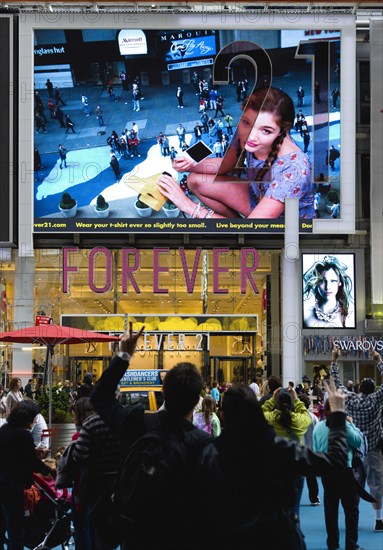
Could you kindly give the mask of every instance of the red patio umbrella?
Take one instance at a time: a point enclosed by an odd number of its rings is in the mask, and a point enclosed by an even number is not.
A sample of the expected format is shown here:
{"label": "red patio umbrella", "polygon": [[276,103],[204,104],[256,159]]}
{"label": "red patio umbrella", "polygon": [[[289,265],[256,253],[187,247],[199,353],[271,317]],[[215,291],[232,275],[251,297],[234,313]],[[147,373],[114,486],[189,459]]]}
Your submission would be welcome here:
{"label": "red patio umbrella", "polygon": [[52,368],[48,369],[49,363],[51,367],[54,346],[61,344],[75,344],[91,342],[106,342],[117,341],[121,338],[117,336],[74,328],[51,324],[46,325],[32,326],[9,332],[0,332],[0,341],[18,343],[23,343],[38,344],[47,346],[47,351],[45,371],[50,373],[50,381],[49,388],[50,392],[49,407],[49,427],[51,424],[51,409],[52,401],[51,397],[52,383],[51,374],[52,376]]}
{"label": "red patio umbrella", "polygon": [[60,344],[78,344],[84,342],[106,342],[119,340],[119,337],[107,334],[69,327],[51,324],[34,326],[8,332],[0,332],[0,341],[19,343],[37,343],[51,347]]}

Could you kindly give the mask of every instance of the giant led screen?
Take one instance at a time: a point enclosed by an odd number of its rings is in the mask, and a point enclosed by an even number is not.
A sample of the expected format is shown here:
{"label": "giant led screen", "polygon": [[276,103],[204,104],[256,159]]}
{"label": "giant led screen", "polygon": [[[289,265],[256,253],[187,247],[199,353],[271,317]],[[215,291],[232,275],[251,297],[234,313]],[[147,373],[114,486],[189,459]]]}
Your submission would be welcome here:
{"label": "giant led screen", "polygon": [[300,232],[311,232],[314,219],[342,219],[341,152],[341,31],[269,30],[196,28],[192,29],[77,29],[68,27],[59,29],[39,29],[34,32],[34,232],[124,233],[129,232],[192,232],[223,233],[280,232],[284,230],[285,199],[299,199]]}

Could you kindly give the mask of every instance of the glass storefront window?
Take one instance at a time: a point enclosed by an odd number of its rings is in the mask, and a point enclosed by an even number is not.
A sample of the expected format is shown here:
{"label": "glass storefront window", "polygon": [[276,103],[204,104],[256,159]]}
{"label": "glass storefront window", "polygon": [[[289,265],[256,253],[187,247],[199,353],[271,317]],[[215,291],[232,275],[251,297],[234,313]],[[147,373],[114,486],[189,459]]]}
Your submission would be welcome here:
{"label": "glass storefront window", "polygon": [[[272,255],[278,256],[281,251],[257,251],[258,268],[251,272],[252,284],[245,270],[252,267],[255,255],[243,256],[241,249],[222,249],[218,250],[190,249],[138,249],[136,258],[131,253],[124,265],[124,249],[105,250],[79,249],[68,253],[67,265],[76,269],[69,272],[65,281],[63,277],[63,249],[36,249],[34,260],[34,271],[25,275],[32,278],[34,289],[32,318],[25,319],[26,325],[33,323],[37,314],[50,316],[58,325],[62,315],[84,315],[96,319],[92,330],[103,330],[103,322],[97,317],[127,316],[143,316],[151,314],[190,316],[206,315],[210,318],[253,315],[258,317],[258,337],[255,361],[264,354],[267,336],[262,336],[262,327],[266,327],[265,289],[267,277],[271,274]],[[98,344],[93,348],[84,346],[60,346],[55,350],[54,365],[54,380],[80,379],[85,372],[93,372],[98,379],[105,366],[105,358],[110,357],[110,350],[107,344]],[[170,368],[181,360],[192,361],[204,372],[210,367],[206,353],[190,349],[184,350],[165,350],[160,358],[156,351],[138,350],[136,361],[148,368]],[[1,266],[7,282],[8,313],[6,329],[13,330],[13,293],[15,260]],[[37,377],[41,377],[41,366],[45,360],[45,351],[41,349],[31,352],[31,368]],[[223,357],[233,355],[229,350],[231,342],[225,344],[225,351],[209,352]],[[131,277],[123,277],[123,265],[131,269]],[[235,374],[230,363],[227,375],[232,379]],[[117,330],[126,328],[122,320]],[[158,273],[154,276],[156,261]],[[133,270],[136,259],[139,263]]]}

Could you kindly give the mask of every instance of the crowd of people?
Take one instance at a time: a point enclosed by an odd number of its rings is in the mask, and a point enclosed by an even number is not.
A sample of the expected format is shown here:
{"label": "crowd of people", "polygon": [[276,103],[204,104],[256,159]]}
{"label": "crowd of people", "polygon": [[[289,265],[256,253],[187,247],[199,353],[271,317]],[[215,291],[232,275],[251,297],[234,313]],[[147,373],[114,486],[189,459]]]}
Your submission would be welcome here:
{"label": "crowd of people", "polygon": [[[195,213],[195,199],[202,204],[195,217],[222,217],[279,218],[284,216],[284,200],[290,197],[299,197],[299,217],[312,219],[326,213],[337,219],[340,214],[340,200],[323,205],[323,194],[316,183],[311,181],[311,168],[308,155],[312,143],[310,127],[305,114],[305,91],[301,85],[297,90],[296,115],[293,99],[276,88],[260,88],[252,91],[246,77],[233,82],[233,96],[226,101],[240,101],[244,110],[239,126],[225,106],[225,98],[220,87],[214,85],[212,78],[202,78],[195,70],[190,77],[195,96],[191,94],[190,85],[184,91],[182,85],[174,89],[178,108],[197,109],[199,116],[188,138],[179,134],[177,124],[171,134],[179,137],[179,147],[166,145],[170,136],[160,131],[157,139],[163,155],[171,157],[175,171],[180,173],[180,178],[188,172],[188,186],[193,200],[189,200],[174,184],[174,179],[161,178],[158,184],[161,192],[187,216]],[[61,109],[66,106],[59,91],[48,79],[46,85],[48,93],[48,104],[41,96],[39,91],[35,91],[35,116],[37,133],[47,132],[47,122],[57,120],[66,133],[76,133],[76,122]],[[121,132],[112,131],[107,140],[112,139],[110,164],[114,178],[118,181],[125,169],[129,171],[129,165],[120,167],[120,161],[141,157],[139,136],[128,127]],[[130,95],[134,111],[141,111],[143,96],[140,78],[129,79],[123,70],[120,75],[122,90],[117,98],[112,81],[104,82],[103,87],[107,92],[111,101],[117,102],[123,99],[128,105]],[[211,148],[214,161],[210,158],[198,163],[192,163],[182,156],[186,148],[197,141],[204,141]],[[84,92],[79,99],[79,106],[87,117],[95,114],[101,135],[106,132],[103,106],[97,102],[93,108]],[[331,145],[324,160],[331,172],[335,171],[340,152],[335,146]],[[273,129],[262,130],[259,124],[253,123],[262,105],[261,113],[258,119],[268,117],[265,123]],[[330,94],[336,107],[340,94],[339,88],[334,88]],[[36,180],[41,181],[38,172],[41,167],[41,162],[35,162]],[[296,143],[290,135],[292,129],[301,136]],[[320,87],[316,86],[315,101],[320,101]],[[46,106],[50,115],[49,119],[44,115]],[[238,128],[234,143],[231,137]],[[231,94],[229,88],[225,88],[225,95]],[[266,89],[268,97],[263,105]],[[249,185],[237,185],[238,181]],[[236,193],[231,192],[234,184]]]}
{"label": "crowd of people", "polygon": [[[141,548],[145,532],[145,545],[166,550],[220,547],[247,549],[251,540],[256,540],[260,548],[302,550],[306,548],[299,520],[300,501],[305,477],[308,483],[310,500],[313,506],[320,506],[317,477],[322,476],[328,550],[339,548],[338,505],[340,500],[345,512],[346,550],[358,550],[358,502],[366,480],[375,516],[375,531],[383,532],[382,503],[383,482],[382,439],[383,385],[377,390],[374,380],[366,379],[357,385],[350,382],[344,388],[338,375],[340,350],[335,347],[332,352],[331,379],[327,369],[320,369],[313,383],[305,376],[299,384],[291,382],[283,389],[280,377],[273,375],[266,382],[254,377],[249,385],[214,381],[211,386],[204,384],[198,369],[191,363],[179,363],[167,373],[163,381],[164,403],[156,414],[146,414],[141,404],[123,407],[118,398],[118,384],[130,363],[143,329],[134,334],[130,325],[107,369],[95,385],[91,373],[87,374],[75,394],[69,382],[64,389],[72,395],[76,430],[71,447],[72,471],[71,507],[76,550],[111,550],[119,543],[122,549]],[[0,398],[6,420],[0,431],[0,549],[7,531],[8,550],[23,550],[24,489],[32,484],[32,471],[54,478],[57,472],[37,457],[33,428],[42,418],[34,399],[34,387],[32,378],[21,393],[21,379],[14,378],[6,399]],[[201,504],[201,494],[209,495],[208,521],[195,521],[207,511]],[[374,363],[383,375],[383,362],[378,352],[371,352]],[[158,506],[150,520],[151,530],[147,529],[148,506]],[[262,472],[261,477],[249,473],[249,469]],[[357,448],[361,459],[354,465]],[[61,480],[59,464],[57,483]]]}
{"label": "crowd of people", "polygon": [[127,160],[136,157],[141,157],[138,146],[140,142],[138,125],[133,121],[131,129],[125,128],[119,136],[114,129],[106,141],[110,148],[110,165],[114,173],[114,175],[117,181],[121,178],[120,160],[122,159]]}
{"label": "crowd of people", "polygon": [[[252,91],[246,78],[233,82],[233,95],[242,105],[244,112],[238,123],[225,106],[225,98],[220,88],[214,85],[211,77],[206,79],[193,72],[191,79],[195,92],[195,100],[190,92],[190,86],[185,92],[180,85],[175,89],[178,108],[196,109],[199,117],[187,138],[183,123],[175,124],[170,136],[161,131],[156,138],[162,154],[171,158],[175,172],[179,172],[179,177],[161,177],[158,182],[160,192],[187,216],[202,218],[244,217],[249,218],[283,218],[285,199],[291,197],[299,197],[299,217],[311,219],[322,216],[324,212],[337,219],[340,214],[340,199],[323,197],[319,184],[312,182],[311,166],[309,158],[311,143],[311,130],[304,111],[304,89],[300,85],[297,91],[297,113],[292,98],[277,88],[261,87]],[[137,159],[145,154],[140,150],[140,136],[130,128],[125,128],[120,132],[113,130],[107,137],[107,142],[110,147],[110,164],[114,179],[119,181],[123,172],[130,170],[129,163],[121,165],[121,160]],[[112,101],[128,100],[130,93],[134,111],[141,111],[143,98],[141,83],[138,75],[130,82],[125,72],[121,77],[122,93],[117,99],[111,82],[104,83],[104,87]],[[62,97],[56,87],[48,99],[50,121],[57,120],[66,133],[76,133],[75,121],[61,109]],[[86,95],[82,94],[79,105],[86,116],[95,115],[102,136],[106,131],[103,106],[98,103],[92,108]],[[186,149],[197,141],[204,141],[210,148],[213,154],[207,159],[196,162],[183,155]],[[35,97],[36,133],[46,132],[47,119],[44,113],[44,105],[38,90]],[[331,172],[335,171],[340,152],[335,146],[331,145],[324,160]],[[190,193],[185,195],[179,185],[179,180],[187,174],[187,186]],[[35,162],[36,180],[40,181],[39,171],[42,167],[41,162]],[[339,96],[339,90],[334,88],[332,96],[335,106]],[[168,141],[171,136],[179,138],[179,147]],[[293,129],[301,136],[296,141],[289,135]],[[200,202],[201,208],[195,209],[196,200]],[[226,96],[231,91],[225,89]],[[40,155],[36,148],[36,158]]]}

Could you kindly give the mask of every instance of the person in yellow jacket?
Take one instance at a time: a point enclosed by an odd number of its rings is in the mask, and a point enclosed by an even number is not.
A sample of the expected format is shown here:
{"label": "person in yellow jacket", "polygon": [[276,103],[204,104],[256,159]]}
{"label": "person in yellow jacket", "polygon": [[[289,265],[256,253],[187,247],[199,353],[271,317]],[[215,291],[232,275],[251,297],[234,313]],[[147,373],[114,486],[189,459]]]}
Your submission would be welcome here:
{"label": "person in yellow jacket", "polygon": [[[277,388],[274,392],[272,398],[268,400],[261,406],[265,417],[269,424],[274,428],[276,435],[286,437],[295,441],[302,445],[302,439],[312,421],[303,402],[299,400],[294,388],[288,387],[287,389],[281,388]],[[299,508],[304,482],[304,476],[299,476],[296,481],[295,492],[295,512],[298,520],[299,518]]]}
{"label": "person in yellow jacket", "polygon": [[277,436],[283,436],[297,441],[302,445],[302,437],[306,432],[312,421],[303,403],[299,400],[294,388],[290,387],[286,389],[282,388],[277,388],[273,394],[273,397],[264,403],[262,407],[265,417],[268,422],[274,429]]}

